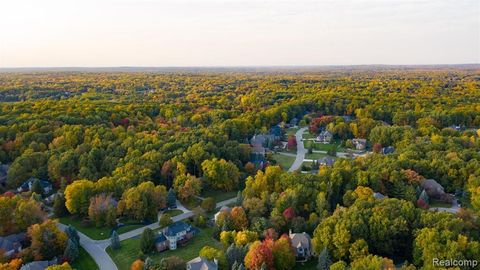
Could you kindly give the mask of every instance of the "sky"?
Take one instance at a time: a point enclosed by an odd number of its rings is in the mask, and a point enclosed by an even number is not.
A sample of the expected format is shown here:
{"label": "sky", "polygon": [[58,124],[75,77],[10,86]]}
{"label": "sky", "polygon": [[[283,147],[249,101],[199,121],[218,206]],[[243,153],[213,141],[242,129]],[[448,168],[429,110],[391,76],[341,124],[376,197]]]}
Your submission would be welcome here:
{"label": "sky", "polygon": [[141,66],[157,67],[186,66],[289,66],[389,64],[395,65],[428,64],[453,64],[480,63],[480,1],[474,0],[135,0],[0,0],[0,67],[96,67]]}

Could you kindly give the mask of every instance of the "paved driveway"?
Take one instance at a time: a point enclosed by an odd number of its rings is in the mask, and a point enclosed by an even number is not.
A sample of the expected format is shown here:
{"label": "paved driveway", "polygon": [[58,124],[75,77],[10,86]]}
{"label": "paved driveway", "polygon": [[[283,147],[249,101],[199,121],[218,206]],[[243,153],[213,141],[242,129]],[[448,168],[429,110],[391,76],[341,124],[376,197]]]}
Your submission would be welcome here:
{"label": "paved driveway", "polygon": [[[87,251],[97,264],[100,270],[116,270],[118,269],[114,262],[109,256],[105,250],[108,245],[110,240],[96,241],[91,239],[82,233],[78,231],[78,234],[80,238],[80,245]],[[59,223],[58,227],[64,230],[68,227],[66,225]],[[104,246],[97,243],[100,242],[104,242],[108,244]]]}

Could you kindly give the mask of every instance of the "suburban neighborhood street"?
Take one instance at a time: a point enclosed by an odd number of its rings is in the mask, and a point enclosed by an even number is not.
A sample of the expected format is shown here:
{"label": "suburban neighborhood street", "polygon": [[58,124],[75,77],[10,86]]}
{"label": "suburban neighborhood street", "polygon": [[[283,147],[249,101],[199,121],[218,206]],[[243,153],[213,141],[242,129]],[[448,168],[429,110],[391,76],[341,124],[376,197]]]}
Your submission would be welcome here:
{"label": "suburban neighborhood street", "polygon": [[[95,261],[99,267],[100,270],[117,270],[117,267],[106,251],[106,249],[110,244],[110,239],[98,240],[94,240],[79,231],[78,230],[78,234],[80,238],[80,244],[90,255]],[[160,223],[156,222],[119,235],[120,242],[121,241],[138,236],[147,228],[154,230],[161,228],[159,224]],[[194,215],[193,212],[184,207],[178,200],[177,202],[177,209],[183,211],[183,213],[172,217],[173,222],[177,222],[191,217]],[[220,208],[236,202],[237,197],[229,199],[217,203],[215,208]],[[58,226],[64,231],[67,227],[66,225],[59,223]],[[159,217],[161,214],[159,212]]]}
{"label": "suburban neighborhood street", "polygon": [[[87,251],[97,264],[100,270],[117,270],[118,268],[108,254],[105,249],[109,245],[110,241],[109,239],[107,240],[97,241],[93,240],[82,233],[77,231],[80,238],[80,245]],[[66,230],[67,226],[58,222],[59,229]],[[104,246],[104,243],[108,245]]]}
{"label": "suburban neighborhood street", "polygon": [[298,130],[295,134],[297,147],[297,151],[296,158],[295,160],[291,166],[288,171],[291,172],[298,170],[301,166],[304,160],[307,151],[304,146],[302,140],[304,131],[307,130],[307,127],[303,127]]}

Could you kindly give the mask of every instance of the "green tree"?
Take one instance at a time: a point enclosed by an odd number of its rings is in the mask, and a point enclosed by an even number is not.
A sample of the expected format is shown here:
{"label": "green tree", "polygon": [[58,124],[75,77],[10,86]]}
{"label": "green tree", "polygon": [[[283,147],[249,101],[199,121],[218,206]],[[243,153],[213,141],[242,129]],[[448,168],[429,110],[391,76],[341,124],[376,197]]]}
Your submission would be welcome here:
{"label": "green tree", "polygon": [[68,239],[67,242],[67,244],[63,255],[68,261],[72,262],[76,260],[78,258],[79,254],[79,250],[78,246],[72,239]]}
{"label": "green tree", "polygon": [[213,212],[211,211],[215,210],[216,204],[215,199],[212,197],[207,197],[202,201],[201,206],[204,210],[208,212]]}
{"label": "green tree", "polygon": [[148,254],[154,251],[155,247],[155,235],[153,231],[149,228],[145,228],[141,235],[140,242],[140,247],[141,251],[145,254]]}
{"label": "green tree", "polygon": [[232,190],[237,187],[239,179],[239,171],[236,165],[223,159],[218,160],[219,159],[214,158],[210,160],[206,160],[202,163],[202,167],[203,173],[205,178],[212,188],[224,190],[228,191]]}
{"label": "green tree", "polygon": [[327,249],[325,248],[324,248],[318,257],[318,261],[317,268],[319,270],[329,270],[332,263]]}
{"label": "green tree", "polygon": [[167,213],[163,213],[160,217],[159,224],[161,228],[166,227],[172,224],[173,222],[171,215]]}
{"label": "green tree", "polygon": [[176,198],[175,191],[172,189],[171,188],[168,192],[167,199],[167,204],[168,208],[176,208],[177,204],[176,206]]}
{"label": "green tree", "polygon": [[31,188],[31,191],[37,194],[42,195],[44,194],[44,191],[41,185],[40,180],[36,178],[36,179],[33,180]]}
{"label": "green tree", "polygon": [[115,229],[112,233],[110,240],[112,249],[117,250],[121,248],[121,244],[120,241],[119,236],[116,230]]}
{"label": "green tree", "polygon": [[73,214],[88,215],[88,210],[90,203],[90,198],[94,192],[94,183],[88,180],[77,180],[67,186],[64,193],[66,202],[65,205],[69,212]]}
{"label": "green tree", "polygon": [[64,196],[60,194],[56,194],[54,200],[53,209],[55,217],[59,218],[65,216],[68,212],[67,208],[65,206],[65,200]]}

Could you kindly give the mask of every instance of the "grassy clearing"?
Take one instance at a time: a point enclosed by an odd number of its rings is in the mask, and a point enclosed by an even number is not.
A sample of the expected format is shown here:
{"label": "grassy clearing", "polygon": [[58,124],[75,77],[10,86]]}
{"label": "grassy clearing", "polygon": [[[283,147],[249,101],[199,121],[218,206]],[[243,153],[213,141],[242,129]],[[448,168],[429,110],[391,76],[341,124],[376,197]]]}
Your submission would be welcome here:
{"label": "grassy clearing", "polygon": [[[63,217],[59,219],[60,223],[67,225],[70,225],[76,228],[77,230],[86,235],[90,238],[94,240],[101,240],[108,239],[110,236],[113,228],[109,227],[104,227],[98,228],[94,226],[87,226],[83,224],[80,218],[73,216],[69,216],[67,217]],[[145,224],[134,224],[130,225],[126,225],[121,227],[117,229],[117,233],[120,234],[136,229],[140,227],[145,226]],[[129,221],[132,222],[134,221]]]}
{"label": "grassy clearing", "polygon": [[288,170],[291,166],[293,163],[295,159],[295,157],[282,155],[280,154],[275,154],[271,156],[277,163],[279,165],[285,170]]}
{"label": "grassy clearing", "polygon": [[327,154],[320,153],[316,153],[308,154],[308,152],[305,156],[305,159],[311,159],[315,160],[328,156]]}
{"label": "grassy clearing", "polygon": [[238,192],[237,190],[231,191],[225,191],[210,189],[208,190],[204,190],[202,193],[202,197],[206,198],[209,197],[213,197],[217,203],[222,201],[236,197]]}
{"label": "grassy clearing", "polygon": [[303,263],[297,262],[295,268],[295,269],[300,270],[312,270],[316,269],[317,263],[317,261],[313,259],[312,259],[308,261]]}
{"label": "grassy clearing", "polygon": [[178,209],[169,209],[171,210],[167,210],[162,213],[164,214],[168,214],[172,217],[179,215],[183,213],[184,212]]}
{"label": "grassy clearing", "polygon": [[305,140],[307,141],[303,141],[304,145],[305,148],[308,149],[312,143],[314,151],[315,150],[324,151],[328,151],[334,148],[335,145],[337,148],[337,152],[340,152],[345,150],[339,145],[341,145],[340,141],[335,141],[334,143],[328,144],[321,143],[317,143],[311,140]]}
{"label": "grassy clearing", "polygon": [[86,226],[82,223],[81,218],[76,217],[72,216],[67,216],[69,217],[63,217],[59,219],[60,223],[67,225],[70,225],[74,227],[79,231],[94,240],[101,240],[109,238],[111,233],[112,228],[108,227],[96,228],[98,227],[92,226]]}
{"label": "grassy clearing", "polygon": [[452,206],[452,204],[443,202],[442,201],[432,200],[430,202],[430,207],[434,207],[451,208]]}
{"label": "grassy clearing", "polygon": [[[223,246],[219,242],[212,238],[213,228],[208,228],[204,229],[201,229],[199,233],[184,246],[172,251],[168,250],[161,253],[156,252],[148,255],[154,262],[158,262],[163,258],[171,256],[177,256],[187,261],[188,261],[198,256],[199,251],[205,246],[209,245],[210,246],[219,247]],[[120,270],[128,270],[133,261],[137,259],[140,251],[140,242],[139,238],[131,238],[121,242],[121,248],[118,250],[112,250],[110,246],[106,250]]]}
{"label": "grassy clearing", "polygon": [[95,270],[99,269],[98,265],[96,263],[90,255],[81,247],[80,246],[79,253],[79,257],[72,263],[71,264],[72,268],[76,269],[77,270]]}
{"label": "grassy clearing", "polygon": [[295,134],[298,130],[300,128],[289,128],[285,130],[287,136],[291,135],[295,135]]}
{"label": "grassy clearing", "polygon": [[182,205],[186,208],[190,210],[192,210],[200,205],[202,201],[201,199],[194,197],[195,198],[191,198],[187,201],[181,201]]}
{"label": "grassy clearing", "polygon": [[141,224],[136,224],[134,225],[126,225],[121,227],[116,230],[119,235],[141,227],[146,226]]}

